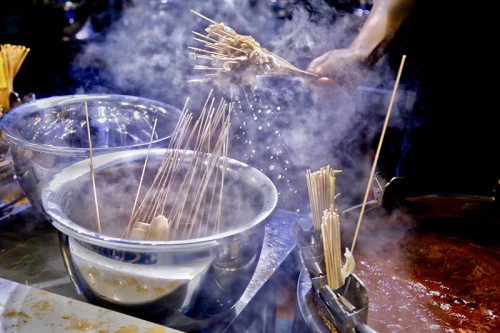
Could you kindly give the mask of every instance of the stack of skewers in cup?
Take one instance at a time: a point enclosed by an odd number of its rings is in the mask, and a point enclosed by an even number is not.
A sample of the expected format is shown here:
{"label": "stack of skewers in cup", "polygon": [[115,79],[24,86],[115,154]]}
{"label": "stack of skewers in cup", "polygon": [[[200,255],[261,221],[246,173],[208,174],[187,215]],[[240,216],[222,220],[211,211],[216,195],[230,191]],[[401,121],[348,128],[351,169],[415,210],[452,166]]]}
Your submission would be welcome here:
{"label": "stack of skewers in cup", "polygon": [[306,174],[307,184],[314,230],[320,231],[325,260],[326,272],[326,276],[329,287],[333,290],[337,289],[343,285],[346,278],[354,269],[355,263],[352,255],[346,247],[344,254],[346,261],[342,266],[341,251],[340,222],[339,215],[335,207],[335,179],[337,173],[342,172],[339,170],[332,170],[329,165],[314,172],[307,170]]}
{"label": "stack of skewers in cup", "polygon": [[[343,333],[348,332],[375,332],[367,326],[368,310],[368,300],[366,288],[353,272],[355,267],[355,260],[350,250],[346,248],[344,252],[344,260],[342,260],[341,245],[341,228],[340,217],[335,206],[335,187],[336,175],[341,170],[333,170],[328,165],[316,171],[307,170],[306,177],[311,209],[312,225],[312,230],[304,230],[298,223],[293,226],[304,269],[304,273],[308,275],[311,282],[314,307],[307,312],[314,312],[324,330],[319,331],[326,331]],[[299,304],[299,306],[305,307],[307,305]],[[313,325],[319,325],[316,321]]]}
{"label": "stack of skewers in cup", "polygon": [[19,71],[26,57],[30,50],[29,48],[18,45],[4,44],[0,46],[0,116],[12,107],[11,102],[11,94],[14,93],[14,79]]}

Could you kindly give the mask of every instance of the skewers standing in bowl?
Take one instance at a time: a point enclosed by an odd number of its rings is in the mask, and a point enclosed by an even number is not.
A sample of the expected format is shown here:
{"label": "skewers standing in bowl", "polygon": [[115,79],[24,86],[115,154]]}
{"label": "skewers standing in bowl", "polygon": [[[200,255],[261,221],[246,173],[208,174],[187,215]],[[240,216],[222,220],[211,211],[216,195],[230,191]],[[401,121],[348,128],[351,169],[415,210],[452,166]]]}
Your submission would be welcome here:
{"label": "skewers standing in bowl", "polygon": [[234,84],[248,86],[254,91],[256,87],[254,82],[256,77],[260,75],[268,75],[315,76],[315,74],[302,70],[279,56],[262,47],[253,37],[239,34],[233,29],[223,23],[219,23],[193,10],[190,11],[211,23],[205,30],[206,34],[194,32],[194,40],[203,43],[205,48],[189,47],[195,59],[202,59],[208,61],[209,65],[195,65],[194,69],[208,72],[205,77],[218,81],[234,83]]}
{"label": "skewers standing in bowl", "polygon": [[222,197],[226,167],[230,122],[230,115],[232,111],[232,104],[228,104],[223,98],[217,103],[210,93],[198,119],[193,125],[193,114],[189,112],[186,103],[172,139],[154,178],[152,185],[148,188],[144,197],[133,211],[128,225],[124,232],[124,238],[155,240],[188,239],[218,234],[220,225],[222,205]]}
{"label": "skewers standing in bowl", "polygon": [[21,67],[30,49],[24,46],[7,44],[0,45],[0,117],[5,112],[11,108],[10,97],[14,91],[13,82],[14,84],[14,79]]}
{"label": "skewers standing in bowl", "polygon": [[87,102],[85,102],[84,107],[85,111],[86,121],[87,132],[89,143],[90,163],[90,167],[91,177],[93,188],[94,200],[96,212],[97,220],[98,231],[101,232],[101,226],[99,208],[99,203],[97,197],[97,191],[96,186],[94,169],[93,162],[93,153],[91,137],[90,122],[89,117],[88,106]]}

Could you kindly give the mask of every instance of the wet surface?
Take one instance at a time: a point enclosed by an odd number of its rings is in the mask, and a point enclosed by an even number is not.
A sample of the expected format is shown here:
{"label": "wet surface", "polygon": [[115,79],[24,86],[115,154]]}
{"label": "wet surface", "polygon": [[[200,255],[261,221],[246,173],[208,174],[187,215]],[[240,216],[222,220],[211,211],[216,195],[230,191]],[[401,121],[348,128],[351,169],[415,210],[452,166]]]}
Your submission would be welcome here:
{"label": "wet surface", "polygon": [[[364,283],[368,291],[369,301],[368,325],[379,332],[494,332],[500,328],[500,286],[498,277],[500,273],[500,243],[495,239],[499,226],[497,221],[485,222],[458,220],[409,221],[407,217],[401,215],[364,221],[362,229],[355,254],[356,262],[355,273]],[[299,297],[310,309],[314,308],[314,302],[309,294],[311,286],[309,278],[303,274],[299,284]],[[320,329],[325,329],[325,325],[320,325]]]}
{"label": "wet surface", "polygon": [[[15,206],[14,210],[0,219],[0,277],[10,281],[33,287],[67,297],[74,300],[85,301],[72,284],[71,280],[66,271],[60,250],[57,230],[46,220],[42,218],[29,204]],[[294,249],[295,245],[291,226],[301,217],[297,214],[278,209],[266,227],[265,241],[256,271],[245,292],[228,316],[211,331],[224,332],[234,331],[235,327],[247,327],[259,316],[267,304],[275,302],[275,294],[269,291],[269,286]]]}

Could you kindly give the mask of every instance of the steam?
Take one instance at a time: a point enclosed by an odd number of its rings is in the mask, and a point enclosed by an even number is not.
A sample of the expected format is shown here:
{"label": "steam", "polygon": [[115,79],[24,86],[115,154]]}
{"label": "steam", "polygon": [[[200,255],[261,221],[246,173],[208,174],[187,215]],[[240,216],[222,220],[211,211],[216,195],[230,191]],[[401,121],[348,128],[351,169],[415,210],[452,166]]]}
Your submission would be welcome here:
{"label": "steam", "polygon": [[[204,74],[193,70],[195,60],[190,57],[188,46],[193,46],[192,31],[203,32],[208,23],[190,13],[191,8],[218,22],[223,22],[242,34],[251,35],[264,47],[304,70],[312,59],[331,49],[348,46],[361,24],[358,17],[340,15],[323,1],[309,1],[308,6],[290,5],[290,19],[276,19],[266,1],[226,0],[217,2],[170,1],[163,4],[159,1],[138,1],[125,9],[122,16],[101,40],[91,41],[77,59],[74,76],[82,80],[81,91],[87,93],[119,93],[146,97],[165,102],[181,109],[188,96],[194,109],[200,108],[213,85],[187,82]],[[318,102],[298,79],[262,79],[257,84],[255,94],[248,89],[219,88],[219,93],[234,100],[237,105],[232,122],[234,135],[229,151],[229,156],[253,166],[266,173],[277,186],[282,205],[289,210],[306,210],[308,205],[305,178],[305,169],[317,169],[328,164],[335,168],[345,170],[339,182],[339,189],[359,202],[366,185],[371,161],[359,147],[365,145],[381,127],[389,96],[368,93],[354,98],[333,98],[327,102]],[[359,114],[358,105],[376,105],[366,114]],[[368,100],[375,96],[376,100]]]}
{"label": "steam", "polygon": [[[282,20],[275,18],[265,1],[233,0],[209,1],[169,1],[163,5],[158,1],[139,1],[125,9],[121,18],[101,40],[90,41],[84,51],[76,60],[74,76],[81,79],[81,93],[118,93],[145,97],[165,102],[181,109],[188,97],[193,110],[200,109],[213,85],[187,82],[204,74],[192,70],[196,60],[190,58],[188,47],[196,44],[192,39],[192,31],[202,32],[208,23],[189,12],[194,10],[218,22],[223,22],[241,34],[251,35],[264,47],[304,70],[311,60],[329,50],[348,46],[362,23],[359,18],[340,14],[320,0],[309,1],[309,7],[293,5],[290,18]],[[383,59],[377,68],[366,79],[374,89],[358,89],[354,95],[342,94],[320,101],[305,88],[301,80],[292,78],[260,78],[257,83],[257,90],[217,87],[217,93],[230,98],[235,104],[232,120],[232,137],[229,146],[229,157],[246,163],[264,172],[276,185],[280,197],[279,206],[292,211],[307,211],[309,206],[305,174],[307,169],[315,170],[327,165],[344,171],[337,179],[337,189],[346,199],[345,206],[361,203],[373,160],[374,147],[370,146],[382,127],[395,76]],[[395,101],[390,127],[401,128],[400,119],[411,106],[414,97],[400,93]],[[371,244],[373,235],[382,228],[373,231],[365,222],[360,240],[362,244]],[[407,225],[392,238],[393,244],[397,244],[407,230]]]}

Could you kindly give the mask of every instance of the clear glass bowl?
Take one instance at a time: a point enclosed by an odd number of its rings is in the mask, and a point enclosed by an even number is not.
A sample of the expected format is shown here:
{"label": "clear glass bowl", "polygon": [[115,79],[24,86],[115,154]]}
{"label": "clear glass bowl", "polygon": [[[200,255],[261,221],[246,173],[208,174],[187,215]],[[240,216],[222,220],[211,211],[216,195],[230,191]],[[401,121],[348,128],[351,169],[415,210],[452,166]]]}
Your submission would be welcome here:
{"label": "clear glass bowl", "polygon": [[[40,199],[41,192],[46,181],[64,167],[90,156],[90,146],[88,135],[85,106],[88,111],[93,155],[125,150],[147,148],[151,143],[151,147],[167,147],[181,113],[179,109],[165,103],[149,99],[126,95],[90,94],[49,97],[15,107],[8,111],[0,120],[0,138],[10,146],[16,176],[30,202],[39,213],[44,214]],[[155,119],[157,122],[154,139],[150,140]]]}

